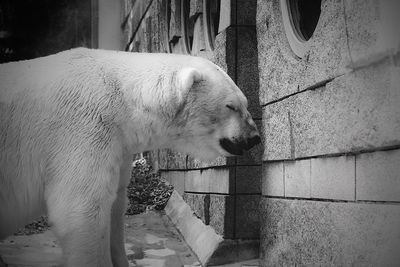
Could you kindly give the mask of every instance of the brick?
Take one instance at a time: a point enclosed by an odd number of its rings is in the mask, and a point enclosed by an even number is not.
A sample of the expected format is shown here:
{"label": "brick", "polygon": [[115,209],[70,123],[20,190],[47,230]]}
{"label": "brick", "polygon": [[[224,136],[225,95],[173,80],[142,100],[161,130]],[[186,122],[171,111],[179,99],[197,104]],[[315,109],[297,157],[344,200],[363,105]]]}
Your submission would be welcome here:
{"label": "brick", "polygon": [[246,96],[249,104],[248,109],[253,118],[261,118],[261,109],[259,101],[259,82],[258,59],[256,27],[242,27],[238,26],[237,29],[238,46],[237,49],[237,85],[243,92]]}
{"label": "brick", "polygon": [[281,197],[285,196],[284,187],[284,169],[283,162],[268,162],[263,164],[263,166],[262,171],[263,169],[262,178],[262,195],[271,196],[281,196]]}
{"label": "brick", "polygon": [[190,169],[196,169],[213,167],[220,166],[231,166],[235,164],[235,158],[229,157],[231,158],[222,157],[218,157],[217,159],[210,161],[202,161],[193,157],[189,156],[188,155],[187,162],[187,168]]}
{"label": "brick", "polygon": [[218,34],[215,39],[215,47],[212,58],[210,60],[214,63],[220,67],[235,81],[236,81],[236,39],[237,37],[235,29],[230,27],[222,31]]}
{"label": "brick", "polygon": [[175,190],[181,195],[183,195],[185,186],[185,173],[181,171],[161,171],[161,177],[166,180],[172,185],[173,185]]}
{"label": "brick", "polygon": [[237,166],[236,169],[236,193],[253,193],[251,194],[260,193],[261,191],[261,169],[262,171],[261,165],[259,166]]}
{"label": "brick", "polygon": [[261,198],[261,232],[260,236],[261,266],[268,266],[390,266],[397,266],[400,261],[398,250],[400,246],[400,205],[390,205],[330,202]]}
{"label": "brick", "polygon": [[322,0],[320,18],[314,33],[309,42],[310,46],[309,50],[303,58],[298,58],[292,51],[289,45],[283,26],[280,5],[280,1],[269,0],[267,1],[258,1],[257,16],[258,60],[259,64],[260,86],[260,103],[263,105],[270,102],[305,89],[316,84],[343,74],[347,72],[346,66],[351,62],[347,44],[346,27],[342,3],[342,1],[330,0]]}
{"label": "brick", "polygon": [[167,156],[167,169],[186,169],[186,155],[178,152],[173,151],[168,149]]}
{"label": "brick", "polygon": [[357,155],[356,160],[356,172],[357,176],[356,178],[357,190],[356,195],[358,200],[387,201],[400,201],[400,150],[395,150],[391,151],[368,153]]}
{"label": "brick", "polygon": [[210,198],[209,221],[209,225],[212,226],[215,231],[226,239],[230,239],[234,238],[234,209],[235,209],[234,205],[235,201],[234,200],[234,196],[230,195],[224,195],[226,196],[220,195],[210,194]]}
{"label": "brick", "polygon": [[186,169],[186,155],[181,153],[179,153],[169,149],[160,149],[158,153],[158,160],[159,168],[164,170],[165,169]]}
{"label": "brick", "polygon": [[236,213],[235,236],[236,239],[255,239],[259,238],[260,221],[259,217],[260,213],[260,195],[236,195]]}
{"label": "brick", "polygon": [[185,172],[185,191],[188,192],[216,193],[229,193],[233,191],[233,185],[234,187],[233,178],[234,171],[228,168],[218,169],[197,170],[189,171]]}
{"label": "brick", "polygon": [[256,21],[257,1],[240,0],[236,0],[237,11],[236,14],[237,18],[236,19],[236,24],[239,25],[255,25]]}
{"label": "brick", "polygon": [[343,156],[341,157],[319,158],[311,159],[311,198],[317,198],[335,199],[346,200],[355,200],[355,156]]}
{"label": "brick", "polygon": [[400,82],[400,66],[394,66],[392,61],[386,60],[376,64],[358,70],[335,79],[321,88],[304,92],[267,106],[264,109],[264,126],[263,131],[265,144],[263,160],[271,160],[292,159],[313,156],[363,151],[400,144],[400,118],[394,114],[400,114],[400,92],[399,88]]}
{"label": "brick", "polygon": [[310,171],[311,171],[311,160],[300,160],[294,161],[284,162],[284,172],[285,192],[285,196],[290,197],[297,197],[310,198],[311,194],[310,181],[311,175]]}
{"label": "brick", "polygon": [[358,67],[367,65],[380,60],[384,57],[395,53],[400,48],[400,38],[398,32],[398,25],[400,25],[400,19],[398,15],[400,8],[400,3],[395,0],[388,1],[386,0],[344,0],[346,15],[346,20],[348,35],[348,40],[353,67]]}
{"label": "brick", "polygon": [[167,149],[159,149],[158,152],[158,165],[159,169],[167,169],[167,163],[168,155],[167,157],[168,151]]}
{"label": "brick", "polygon": [[193,211],[196,216],[200,219],[201,219],[204,224],[209,225],[210,217],[210,195],[208,194],[200,194],[188,193],[184,193],[182,196],[184,201],[186,202]]}

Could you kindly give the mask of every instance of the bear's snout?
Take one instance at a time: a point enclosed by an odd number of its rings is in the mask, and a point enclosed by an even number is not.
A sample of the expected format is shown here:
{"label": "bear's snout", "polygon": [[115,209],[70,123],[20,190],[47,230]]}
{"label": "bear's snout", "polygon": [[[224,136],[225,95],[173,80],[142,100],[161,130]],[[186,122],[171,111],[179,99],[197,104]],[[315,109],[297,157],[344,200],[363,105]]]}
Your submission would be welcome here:
{"label": "bear's snout", "polygon": [[220,143],[221,147],[231,154],[236,155],[242,155],[245,150],[249,150],[256,145],[260,143],[261,143],[261,139],[259,135],[257,133],[257,135],[250,137],[250,138],[239,141],[233,141],[227,138],[220,139]]}
{"label": "bear's snout", "polygon": [[258,134],[254,136],[249,138],[246,143],[247,143],[247,148],[244,149],[248,150],[255,146],[256,145],[261,143],[261,139],[259,135]]}

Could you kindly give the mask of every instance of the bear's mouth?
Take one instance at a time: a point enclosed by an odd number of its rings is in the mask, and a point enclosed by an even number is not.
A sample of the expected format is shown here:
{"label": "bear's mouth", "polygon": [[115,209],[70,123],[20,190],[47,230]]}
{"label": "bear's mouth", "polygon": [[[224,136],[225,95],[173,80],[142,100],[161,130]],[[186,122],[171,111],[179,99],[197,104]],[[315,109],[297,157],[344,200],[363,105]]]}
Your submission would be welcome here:
{"label": "bear's mouth", "polygon": [[221,147],[228,152],[233,155],[238,155],[236,156],[243,155],[243,150],[240,145],[233,142],[227,138],[222,138],[224,139],[220,139],[219,144],[220,142]]}

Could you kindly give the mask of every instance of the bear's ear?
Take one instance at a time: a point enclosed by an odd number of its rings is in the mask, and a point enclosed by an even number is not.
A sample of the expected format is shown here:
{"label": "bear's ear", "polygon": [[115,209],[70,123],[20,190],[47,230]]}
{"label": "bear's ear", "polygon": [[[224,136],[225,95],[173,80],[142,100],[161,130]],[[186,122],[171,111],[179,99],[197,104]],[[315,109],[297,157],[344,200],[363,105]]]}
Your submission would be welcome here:
{"label": "bear's ear", "polygon": [[193,86],[194,83],[199,81],[203,79],[202,75],[201,74],[197,69],[189,67],[181,69],[177,72],[176,79],[176,85],[177,93],[176,91],[177,102],[179,105],[183,104],[186,98],[188,93]]}

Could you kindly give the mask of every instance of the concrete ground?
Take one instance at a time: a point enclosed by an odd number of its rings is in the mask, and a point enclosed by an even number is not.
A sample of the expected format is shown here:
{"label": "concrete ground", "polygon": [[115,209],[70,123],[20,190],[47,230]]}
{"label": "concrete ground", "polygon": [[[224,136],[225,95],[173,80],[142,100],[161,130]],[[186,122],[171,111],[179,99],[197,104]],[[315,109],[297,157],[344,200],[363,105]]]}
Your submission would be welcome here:
{"label": "concrete ground", "polygon": [[[198,260],[187,245],[183,240],[164,212],[152,212],[126,217],[126,242],[125,246],[129,260],[130,266],[163,267],[201,266]],[[53,234],[49,230],[44,233],[27,236],[12,236],[5,240],[0,242],[0,254],[3,264],[0,259],[0,266],[46,267],[59,265],[62,253]],[[258,260],[244,262],[224,265],[225,267],[258,266]]]}

